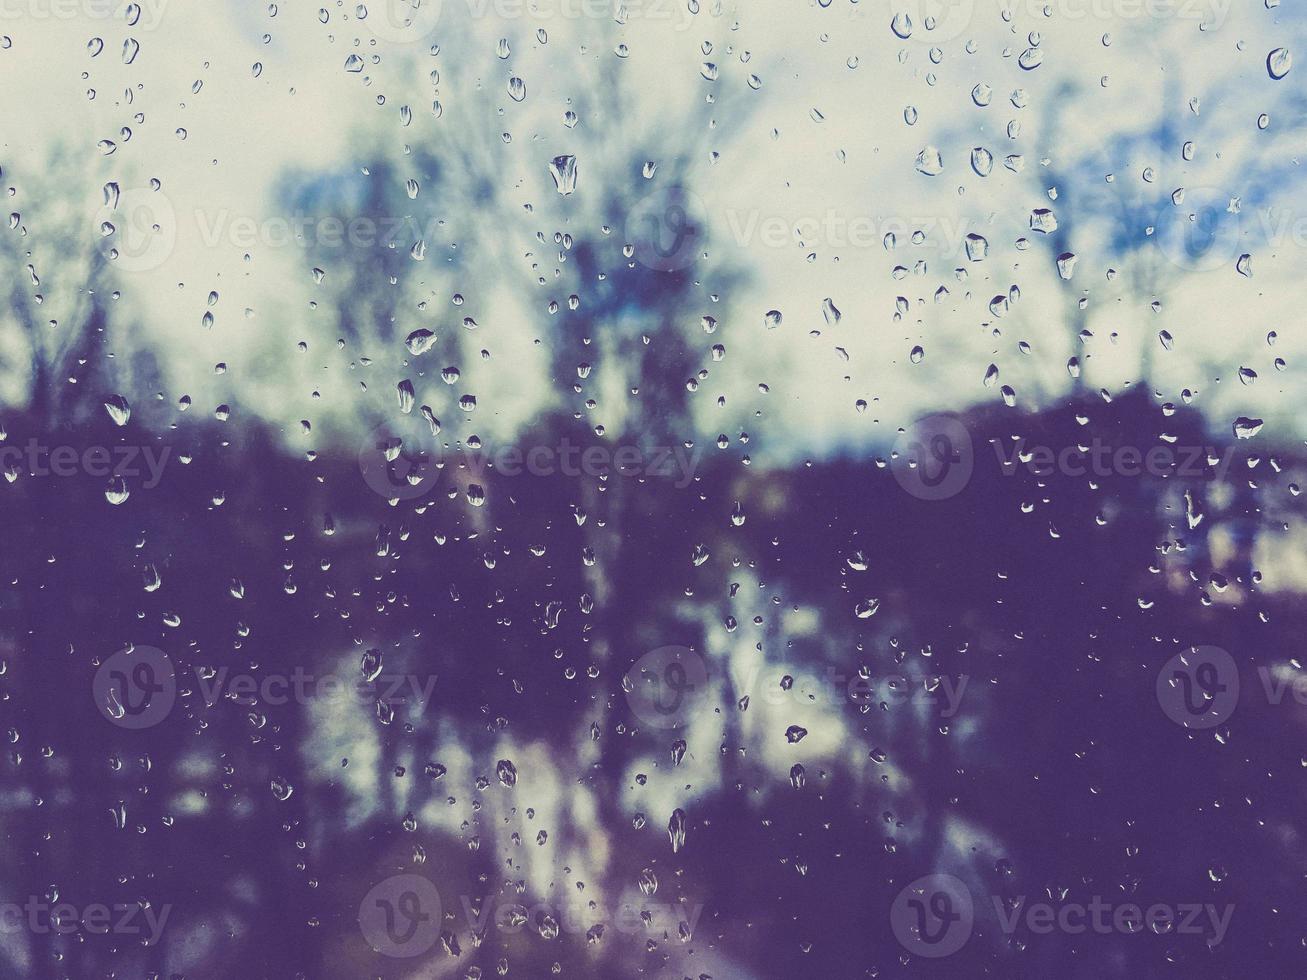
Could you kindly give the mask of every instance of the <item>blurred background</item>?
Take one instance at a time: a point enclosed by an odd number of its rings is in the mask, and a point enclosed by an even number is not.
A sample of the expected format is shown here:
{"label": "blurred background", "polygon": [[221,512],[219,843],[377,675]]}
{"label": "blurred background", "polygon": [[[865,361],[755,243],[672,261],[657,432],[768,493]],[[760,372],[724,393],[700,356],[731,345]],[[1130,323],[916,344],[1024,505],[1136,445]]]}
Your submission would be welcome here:
{"label": "blurred background", "polygon": [[[1290,977],[1307,971],[1306,852],[1295,818],[1307,795],[1307,684],[1297,643],[1307,627],[1300,277],[1307,246],[1300,12],[1275,0],[920,0],[721,3],[710,0],[371,0],[367,3],[6,0],[0,6],[0,182],[8,205],[0,242],[8,299],[0,311],[0,828],[0,976],[40,978],[298,978]],[[1078,930],[1061,911],[1097,903],[1175,913]]]}

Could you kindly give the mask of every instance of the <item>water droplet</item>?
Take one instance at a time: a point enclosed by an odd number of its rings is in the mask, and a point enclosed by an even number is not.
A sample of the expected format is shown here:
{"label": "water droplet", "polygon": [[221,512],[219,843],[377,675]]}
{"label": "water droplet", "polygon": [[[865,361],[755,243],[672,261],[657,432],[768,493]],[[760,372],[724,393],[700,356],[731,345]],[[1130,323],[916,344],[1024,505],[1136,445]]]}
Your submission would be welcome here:
{"label": "water droplet", "polygon": [[436,333],[424,328],[420,328],[411,332],[405,339],[405,344],[410,353],[416,356],[423,354],[432,348],[438,339]]}
{"label": "water droplet", "polygon": [[572,194],[575,190],[577,177],[577,161],[575,155],[561,155],[553,158],[550,163],[550,172],[554,180],[556,188],[559,194],[565,196]]}
{"label": "water droplet", "polygon": [[1032,230],[1042,234],[1049,234],[1056,230],[1058,226],[1055,214],[1049,209],[1038,208],[1031,211],[1030,226]]}
{"label": "water droplet", "polygon": [[916,171],[928,176],[935,176],[942,172],[943,166],[940,152],[936,147],[928,145],[919,152],[916,159]]}
{"label": "water droplet", "polygon": [[516,767],[510,760],[503,759],[496,762],[496,773],[499,780],[504,787],[512,787],[516,785],[518,775]]}
{"label": "water droplet", "polygon": [[677,853],[685,846],[686,834],[686,815],[682,809],[678,808],[673,811],[668,823],[668,833],[673,853]]}
{"label": "water droplet", "polygon": [[1279,47],[1271,51],[1267,57],[1267,69],[1271,79],[1280,80],[1286,76],[1292,68],[1292,56],[1287,48]]}
{"label": "water droplet", "polygon": [[105,492],[105,496],[109,503],[115,505],[120,505],[126,502],[130,495],[130,491],[127,486],[124,479],[120,477],[111,477]]}
{"label": "water droplet", "polygon": [[1241,416],[1233,422],[1233,431],[1235,436],[1239,439],[1251,439],[1260,431],[1264,424],[1264,420],[1257,418],[1252,418]]}
{"label": "water droplet", "polygon": [[107,397],[104,403],[104,407],[115,424],[119,426],[125,426],[130,418],[131,408],[126,398],[121,395],[115,394]]}
{"label": "water droplet", "polygon": [[644,868],[640,873],[638,879],[638,884],[641,892],[646,896],[652,896],[657,892],[658,886],[658,879],[654,871],[649,868]]}
{"label": "water droplet", "polygon": [[880,600],[876,598],[868,598],[858,603],[855,607],[855,615],[861,619],[867,619],[872,617],[878,612],[880,604]]}

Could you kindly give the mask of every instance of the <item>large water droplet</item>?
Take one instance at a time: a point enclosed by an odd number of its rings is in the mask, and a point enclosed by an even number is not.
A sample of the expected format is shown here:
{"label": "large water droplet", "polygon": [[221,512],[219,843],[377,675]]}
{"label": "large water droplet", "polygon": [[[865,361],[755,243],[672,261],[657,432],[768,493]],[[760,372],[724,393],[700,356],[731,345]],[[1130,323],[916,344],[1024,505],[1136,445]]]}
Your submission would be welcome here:
{"label": "large water droplet", "polygon": [[1292,56],[1287,48],[1282,47],[1272,50],[1267,56],[1267,70],[1272,79],[1279,80],[1285,77],[1292,68]]}
{"label": "large water droplet", "polygon": [[550,172],[554,180],[556,188],[559,194],[565,196],[572,194],[576,188],[577,172],[577,161],[575,155],[561,155],[553,158],[550,163]]}

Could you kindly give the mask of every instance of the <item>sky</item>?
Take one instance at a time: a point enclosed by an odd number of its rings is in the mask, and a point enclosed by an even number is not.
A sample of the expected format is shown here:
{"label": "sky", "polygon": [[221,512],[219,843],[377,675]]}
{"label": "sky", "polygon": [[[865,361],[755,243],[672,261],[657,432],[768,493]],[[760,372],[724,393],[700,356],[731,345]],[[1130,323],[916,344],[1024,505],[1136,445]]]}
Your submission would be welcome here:
{"label": "sky", "polygon": [[[42,316],[76,324],[94,257],[130,243],[110,267],[122,350],[141,344],[162,360],[168,386],[155,423],[168,424],[183,393],[204,411],[225,403],[281,428],[295,450],[352,438],[361,418],[393,411],[393,387],[412,367],[399,341],[339,344],[343,258],[361,259],[395,228],[401,256],[422,238],[427,252],[395,286],[398,336],[428,326],[463,377],[454,391],[429,381],[446,395],[476,393],[478,435],[509,440],[537,412],[558,405],[564,378],[548,383],[549,346],[557,231],[604,241],[616,267],[630,229],[613,200],[642,201],[689,188],[707,256],[687,259],[698,279],[686,302],[684,333],[709,370],[691,402],[700,439],[765,418],[767,437],[751,447],[757,464],[778,466],[835,452],[879,453],[920,413],[1011,399],[1023,410],[1050,404],[1069,391],[1068,358],[1079,358],[1086,388],[1119,395],[1148,374],[1160,402],[1190,400],[1222,431],[1240,414],[1269,420],[1260,437],[1275,445],[1303,438],[1293,401],[1298,348],[1294,283],[1307,235],[1300,199],[1302,102],[1294,69],[1277,81],[1267,67],[1273,49],[1295,50],[1302,23],[1286,5],[1107,0],[951,4],[903,3],[911,28],[872,3],[629,4],[620,23],[607,5],[561,0],[536,5],[468,0],[416,8],[416,28],[397,26],[407,0],[364,5],[142,3],[135,26],[107,0],[7,0],[3,20],[7,96],[0,108],[2,179],[41,284]],[[358,228],[355,214],[337,216],[354,244],[320,272],[293,230],[319,241],[330,229],[308,226],[286,191],[313,182],[363,185],[383,160],[399,175],[423,152],[483,164],[481,173],[451,173],[420,189],[414,208],[441,193],[437,209],[403,214],[404,188],[385,187],[392,226]],[[10,314],[0,396],[10,405],[30,397],[29,340]],[[591,383],[603,396],[596,420],[620,429],[627,378],[610,357]],[[1186,224],[1219,219],[1217,239],[1195,257],[1179,246]],[[556,193],[548,161],[567,152],[579,161],[575,193]],[[1078,257],[1070,281],[1059,279],[1056,258],[1063,248]],[[1035,209],[1051,210],[1056,234],[1031,229]],[[988,177],[971,167],[975,146],[993,155]],[[477,181],[498,189],[490,207],[471,196]],[[938,174],[917,168],[922,151],[939,153]],[[731,289],[715,290],[721,268],[739,273]],[[967,235],[984,237],[983,258],[967,254]],[[120,186],[119,208],[105,206],[106,182]],[[833,326],[821,313],[827,297],[843,315]],[[711,337],[696,327],[702,314],[719,321]],[[650,178],[631,165],[643,156],[656,165]],[[1235,270],[1242,253],[1251,254],[1251,278]],[[510,95],[510,77],[523,80],[525,99]]]}

